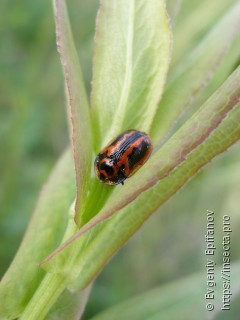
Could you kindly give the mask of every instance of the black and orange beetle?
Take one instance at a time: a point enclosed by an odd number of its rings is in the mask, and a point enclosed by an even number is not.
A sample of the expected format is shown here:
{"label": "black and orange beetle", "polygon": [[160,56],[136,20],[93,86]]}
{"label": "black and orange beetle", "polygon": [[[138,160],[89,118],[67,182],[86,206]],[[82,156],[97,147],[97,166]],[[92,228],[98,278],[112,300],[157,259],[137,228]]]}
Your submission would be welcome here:
{"label": "black and orange beetle", "polygon": [[124,180],[128,178],[134,174],[148,159],[151,154],[152,150],[152,143],[150,137],[146,133],[136,130],[129,130],[124,132],[112,140],[97,156],[95,160],[95,171],[98,178],[103,182],[111,185],[124,184]]}

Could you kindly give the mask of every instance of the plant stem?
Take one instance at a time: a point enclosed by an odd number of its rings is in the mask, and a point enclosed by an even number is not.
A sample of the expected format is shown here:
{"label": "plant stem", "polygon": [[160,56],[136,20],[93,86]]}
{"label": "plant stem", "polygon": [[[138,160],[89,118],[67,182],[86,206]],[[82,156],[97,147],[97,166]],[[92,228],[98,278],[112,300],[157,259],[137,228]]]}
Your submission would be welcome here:
{"label": "plant stem", "polygon": [[39,287],[30,301],[27,306],[20,319],[23,320],[40,320],[44,319],[46,315],[65,288],[65,282],[63,276],[56,274],[46,274],[46,275]]}
{"label": "plant stem", "polygon": [[[37,290],[29,302],[20,319],[21,320],[40,320],[44,319],[47,314],[65,288],[66,286],[66,278],[59,274],[49,274],[51,273],[45,275],[45,277]],[[74,221],[74,215],[75,213],[72,205],[69,214],[69,222],[63,239],[65,240],[74,235],[78,229]],[[104,190],[104,196],[98,198],[97,204],[97,208],[101,207],[106,199],[106,196],[112,192],[112,189],[106,187]],[[67,263],[69,267],[65,270],[69,270],[71,265],[74,261],[80,249],[78,245],[73,251],[70,258]],[[96,204],[94,201],[90,201],[88,205],[88,212],[96,213],[93,211],[96,210]],[[99,187],[103,187],[99,182],[95,186],[93,194],[98,193],[99,191]],[[83,239],[82,245],[84,246],[85,241]]]}
{"label": "plant stem", "polygon": [[91,194],[88,200],[84,213],[82,214],[80,223],[81,227],[94,217],[100,210],[103,206],[107,199],[111,194],[114,190],[113,186],[105,185],[95,179],[91,187]]}

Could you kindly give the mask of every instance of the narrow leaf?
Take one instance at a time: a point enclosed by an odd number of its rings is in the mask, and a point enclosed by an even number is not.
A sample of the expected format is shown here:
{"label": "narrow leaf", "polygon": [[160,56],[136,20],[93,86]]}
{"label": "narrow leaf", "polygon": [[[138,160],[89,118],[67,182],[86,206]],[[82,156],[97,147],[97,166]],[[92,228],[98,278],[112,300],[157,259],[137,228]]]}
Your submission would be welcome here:
{"label": "narrow leaf", "polygon": [[68,114],[70,126],[70,131],[76,177],[77,192],[76,205],[76,213],[75,220],[78,221],[80,206],[83,207],[86,196],[92,161],[91,137],[90,114],[86,93],[82,77],[82,73],[78,58],[77,52],[74,43],[66,6],[64,0],[55,0],[55,16],[56,24],[57,44],[63,68],[66,88],[67,98]]}
{"label": "narrow leaf", "polygon": [[73,247],[78,248],[81,244],[86,235],[91,239],[91,244],[87,246],[86,250],[79,252],[77,259],[71,269],[71,273],[75,275],[74,279],[70,285],[70,288],[83,288],[92,281],[117,250],[139,229],[150,215],[157,211],[159,207],[171,197],[195,175],[201,168],[207,164],[217,155],[225,151],[233,144],[240,139],[240,104],[237,106],[212,134],[209,138],[191,153],[183,164],[179,166],[152,188],[143,193],[135,200],[112,216],[112,218],[103,222],[74,242],[69,247],[64,249],[44,266],[49,272],[56,272],[56,264],[58,264],[58,272],[62,272],[61,263],[61,259],[67,259]]}
{"label": "narrow leaf", "polygon": [[182,0],[167,0],[166,4],[167,6],[167,11],[170,18],[171,23],[172,27],[175,23],[176,18],[178,14],[182,4]]}
{"label": "narrow leaf", "polygon": [[47,315],[44,320],[80,320],[83,313],[90,293],[91,287],[90,285],[89,287],[85,289],[80,291],[72,292],[68,290],[65,290],[61,295],[57,301],[53,306],[53,307]]}
{"label": "narrow leaf", "polygon": [[[100,213],[84,226],[72,237],[56,250],[47,258],[41,263],[44,264],[79,237],[99,223],[111,217],[114,213],[142,195],[144,196],[144,191],[149,190],[160,182],[165,181],[169,175],[175,172],[177,168],[187,162],[189,158],[200,145],[204,145],[209,137],[214,134],[218,127],[227,117],[228,125],[233,126],[232,122],[237,120],[231,118],[232,110],[239,105],[240,93],[240,68],[238,68],[229,78],[224,84],[182,128],[160,149],[153,155],[143,168],[138,171],[126,184],[123,188],[116,190]],[[234,130],[226,131],[227,138],[225,142],[220,145],[220,150],[218,140],[214,150],[210,151],[210,156],[203,155],[204,163],[195,160],[193,167],[196,173],[196,163],[200,167],[211,159],[217,154],[222,152],[239,138],[240,132],[240,125],[237,123]],[[172,194],[172,188],[168,188],[162,201],[167,200]],[[152,211],[150,210],[144,213],[141,224]],[[185,178],[187,178],[175,191],[190,178],[188,173]],[[147,206],[149,200],[145,199]],[[191,171],[191,165],[187,172]],[[173,188],[177,185],[175,181]],[[223,135],[220,130],[220,137]],[[169,191],[170,195],[165,195]]]}
{"label": "narrow leaf", "polygon": [[96,134],[97,148],[99,148],[102,141],[104,145],[114,136],[126,129],[132,128],[141,129],[145,131],[149,131],[163,88],[170,59],[171,35],[167,18],[164,1],[162,0],[124,0],[120,1],[102,0],[98,16],[95,46],[95,53],[93,67],[93,82],[91,99],[94,125],[98,130]]}
{"label": "narrow leaf", "polygon": [[224,59],[221,64],[216,71],[213,77],[206,87],[202,90],[200,94],[196,96],[196,98],[193,102],[190,109],[183,118],[188,117],[190,112],[192,113],[198,109],[200,105],[202,105],[212,94],[212,93],[216,91],[225,80],[229,76],[239,63],[240,55],[240,49],[239,51],[240,43],[240,33],[239,33],[230,49],[224,58]]}
{"label": "narrow leaf", "polygon": [[151,135],[155,143],[161,141],[169,132],[179,117],[193,101],[196,96],[200,94],[203,89],[213,76],[219,66],[223,61],[223,59],[234,40],[239,33],[240,27],[240,3],[232,7],[231,9],[214,29],[187,58],[179,67],[175,73],[175,77],[169,83],[163,96],[162,100],[155,117],[151,130]]}
{"label": "narrow leaf", "polygon": [[38,263],[47,253],[55,248],[61,241],[67,222],[67,212],[74,199],[75,190],[74,179],[74,174],[69,150],[60,160],[42,191],[39,198],[33,217],[28,227],[26,234],[18,251],[10,267],[2,279],[0,287],[0,301],[2,302],[0,308],[0,319],[15,319],[24,309],[26,305],[31,298],[45,274],[38,268]]}
{"label": "narrow leaf", "polygon": [[[216,25],[218,20],[229,10],[233,4],[238,2],[238,0],[227,0],[229,1],[221,0],[216,1],[202,0],[195,0],[194,2],[191,0],[184,0],[181,7],[174,30],[174,47],[171,65],[172,72],[175,69],[179,62],[181,62],[184,57],[203,39],[204,35],[208,33],[214,25]],[[168,0],[169,2],[174,1],[172,0]]]}

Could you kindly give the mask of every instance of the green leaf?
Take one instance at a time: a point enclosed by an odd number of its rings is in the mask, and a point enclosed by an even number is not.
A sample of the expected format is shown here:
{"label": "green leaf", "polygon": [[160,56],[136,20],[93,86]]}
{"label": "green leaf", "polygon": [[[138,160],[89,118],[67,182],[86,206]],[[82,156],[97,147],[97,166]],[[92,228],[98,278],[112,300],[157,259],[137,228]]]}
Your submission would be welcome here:
{"label": "green leaf", "polygon": [[84,252],[79,253],[78,259],[75,263],[71,270],[73,274],[78,275],[78,278],[74,278],[71,288],[85,287],[96,275],[109,260],[113,255],[143,224],[148,217],[158,210],[160,206],[172,196],[192,178],[201,168],[207,164],[217,155],[223,152],[233,144],[240,139],[240,130],[239,126],[240,120],[240,103],[237,108],[224,120],[216,131],[202,144],[190,154],[185,162],[156,185],[152,188],[143,193],[134,201],[124,208],[119,211],[109,219],[98,225],[88,233],[85,234],[69,246],[60,252],[59,255],[52,259],[46,267],[47,270],[53,271],[54,263],[59,262],[60,257],[67,259],[69,251],[72,246],[78,246],[86,235],[91,239],[91,242]]}
{"label": "green leaf", "polygon": [[[123,302],[93,317],[92,320],[123,320],[127,319],[136,320],[169,320],[176,319],[180,320],[191,319],[200,320],[207,319],[211,313],[212,319],[215,319],[216,313],[221,312],[222,313],[227,312],[227,318],[230,319],[229,315],[230,311],[221,311],[222,304],[223,280],[221,277],[221,268],[216,266],[214,272],[216,284],[213,288],[215,298],[212,300],[206,300],[205,295],[207,292],[207,284],[206,271],[191,276],[165,285],[160,286],[152,290]],[[239,295],[240,277],[240,262],[231,265],[231,302]],[[206,304],[210,302],[214,304],[214,311],[206,311]]]}
{"label": "green leaf", "polygon": [[101,143],[104,145],[116,135],[127,129],[134,128],[149,131],[163,88],[170,60],[171,34],[163,0],[125,0],[119,1],[103,0],[98,15],[95,42],[95,52],[93,66],[93,82],[91,99],[94,128],[98,128],[95,135],[96,143],[96,151],[99,151]]}
{"label": "green leaf", "polygon": [[211,79],[223,61],[223,59],[229,48],[233,43],[240,30],[240,3],[234,6],[230,10],[219,23],[199,45],[179,66],[175,73],[174,78],[170,80],[164,94],[153,123],[151,130],[151,136],[156,144],[163,139],[169,132],[177,120],[189,106],[197,95],[199,95],[203,89]]}
{"label": "green leaf", "polygon": [[44,272],[38,267],[38,263],[52,250],[60,243],[67,223],[67,213],[70,206],[74,199],[75,190],[74,183],[74,173],[69,150],[60,160],[56,166],[46,185],[41,193],[32,219],[30,223],[26,234],[16,256],[7,272],[1,281],[0,290],[0,301],[4,301],[0,307],[0,319],[14,319],[22,312],[43,278]]}
{"label": "green leaf", "polygon": [[92,145],[91,136],[90,113],[86,92],[82,77],[82,73],[73,39],[71,28],[69,21],[66,5],[64,0],[55,0],[55,16],[56,24],[57,44],[63,68],[64,74],[67,98],[67,107],[70,127],[71,139],[76,177],[77,192],[76,203],[76,214],[75,219],[77,223],[81,211],[84,209],[90,176],[92,161]]}
{"label": "green leaf", "polygon": [[61,295],[54,306],[53,307],[44,319],[45,320],[73,320],[80,319],[84,311],[88,298],[91,288],[91,286],[90,286],[84,290],[75,292],[70,292],[69,290],[65,290]]}
{"label": "green leaf", "polygon": [[[209,98],[213,92],[217,90],[217,89],[233,71],[239,63],[240,55],[239,47],[240,41],[240,32],[229,51],[224,58],[221,64],[216,71],[213,77],[206,87],[200,93],[193,102],[191,107],[189,111],[193,112]],[[188,113],[187,111],[186,116],[189,116]]]}
{"label": "green leaf", "polygon": [[[98,215],[94,218],[47,258],[43,263],[48,271],[55,272],[61,272],[61,259],[67,259],[68,251],[66,247],[80,237],[80,239],[73,244],[77,247],[82,234],[118,211],[109,221],[105,221],[98,231],[89,233],[91,242],[84,251],[80,252],[76,261],[71,270],[74,275],[81,274],[76,284],[83,287],[87,284],[113,254],[142,224],[153,212],[191,178],[203,166],[217,155],[225,150],[240,138],[240,106],[239,102],[240,90],[240,68],[238,68],[224,84],[184,126],[169,140],[167,144],[157,151],[139,172],[128,181],[124,187],[116,189],[112,196]],[[90,262],[94,260],[94,265]]]}
{"label": "green leaf", "polygon": [[[181,9],[177,17],[177,22],[174,28],[174,47],[172,60],[170,69],[173,71],[186,55],[189,52],[194,48],[217,22],[229,9],[233,4],[239,2],[236,0],[227,0],[229,1],[221,0],[214,1],[204,0],[184,0],[182,4]],[[175,0],[169,0],[170,2]]]}
{"label": "green leaf", "polygon": [[175,21],[180,9],[182,4],[182,0],[167,0],[166,2],[168,15],[169,15],[172,27],[175,23]]}

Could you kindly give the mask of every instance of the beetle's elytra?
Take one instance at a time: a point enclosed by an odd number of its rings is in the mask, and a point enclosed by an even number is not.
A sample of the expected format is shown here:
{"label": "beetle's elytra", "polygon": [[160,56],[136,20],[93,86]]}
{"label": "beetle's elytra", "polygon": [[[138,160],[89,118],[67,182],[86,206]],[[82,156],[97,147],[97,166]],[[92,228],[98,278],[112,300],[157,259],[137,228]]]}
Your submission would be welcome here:
{"label": "beetle's elytra", "polygon": [[146,133],[136,130],[129,130],[124,132],[112,140],[97,156],[95,160],[95,171],[98,178],[103,182],[111,185],[124,184],[124,180],[128,178],[134,174],[148,159],[151,154],[152,150],[152,143],[150,137]]}

